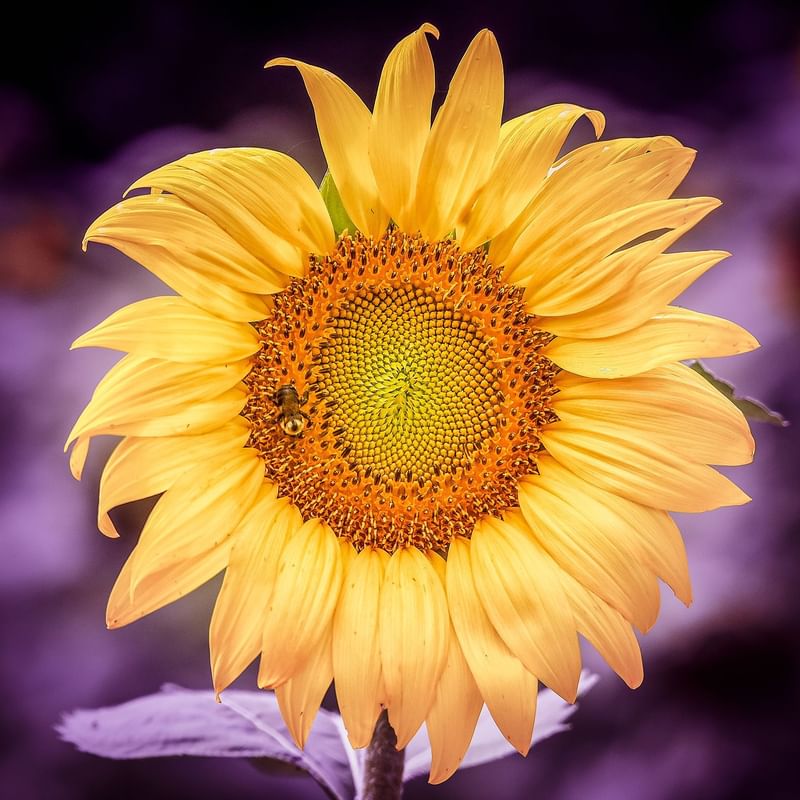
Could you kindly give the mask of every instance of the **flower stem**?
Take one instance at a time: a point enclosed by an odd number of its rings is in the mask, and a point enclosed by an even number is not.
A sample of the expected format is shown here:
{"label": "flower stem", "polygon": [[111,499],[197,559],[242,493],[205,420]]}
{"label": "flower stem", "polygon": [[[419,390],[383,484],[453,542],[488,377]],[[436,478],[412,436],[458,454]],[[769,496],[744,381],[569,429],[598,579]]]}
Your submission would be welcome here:
{"label": "flower stem", "polygon": [[364,768],[363,800],[401,800],[403,788],[403,771],[405,751],[396,749],[397,738],[388,720],[388,713],[384,710],[378,718],[372,740],[367,750]]}

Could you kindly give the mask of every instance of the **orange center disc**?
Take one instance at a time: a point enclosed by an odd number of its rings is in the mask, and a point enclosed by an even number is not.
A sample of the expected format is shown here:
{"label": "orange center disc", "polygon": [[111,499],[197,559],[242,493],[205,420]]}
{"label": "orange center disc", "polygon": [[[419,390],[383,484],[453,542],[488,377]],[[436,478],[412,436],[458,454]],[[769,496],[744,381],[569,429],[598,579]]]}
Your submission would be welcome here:
{"label": "orange center disc", "polygon": [[[293,282],[275,297],[271,316],[255,325],[264,343],[246,380],[251,395],[242,414],[252,423],[250,442],[264,457],[266,478],[295,503],[305,518],[319,517],[358,548],[372,544],[390,551],[408,543],[424,550],[444,550],[454,535],[470,535],[478,516],[516,506],[516,480],[535,471],[541,426],[556,419],[549,406],[556,366],[538,352],[552,337],[538,329],[522,305],[522,289],[503,284],[500,270],[489,263],[483,248],[464,253],[450,240],[432,243],[391,230],[377,242],[360,235],[341,237],[336,254],[311,261],[308,278]],[[294,426],[303,428],[298,436],[286,433]],[[298,426],[285,424],[289,414]]]}

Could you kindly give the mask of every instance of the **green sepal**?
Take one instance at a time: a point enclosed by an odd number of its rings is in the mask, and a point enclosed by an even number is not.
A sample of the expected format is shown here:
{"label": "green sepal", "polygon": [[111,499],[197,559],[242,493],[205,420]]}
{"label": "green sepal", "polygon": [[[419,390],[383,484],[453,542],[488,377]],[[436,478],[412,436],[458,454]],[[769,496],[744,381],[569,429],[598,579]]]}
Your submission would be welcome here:
{"label": "green sepal", "polygon": [[330,172],[327,171],[320,185],[320,193],[330,216],[336,237],[338,238],[344,233],[354,234],[357,230],[357,228],[349,216],[344,206],[338,190]]}
{"label": "green sepal", "polygon": [[704,378],[722,394],[730,400],[749,420],[784,427],[790,424],[781,414],[770,409],[764,404],[753,398],[738,396],[732,384],[714,375],[699,361],[694,361],[688,365]]}

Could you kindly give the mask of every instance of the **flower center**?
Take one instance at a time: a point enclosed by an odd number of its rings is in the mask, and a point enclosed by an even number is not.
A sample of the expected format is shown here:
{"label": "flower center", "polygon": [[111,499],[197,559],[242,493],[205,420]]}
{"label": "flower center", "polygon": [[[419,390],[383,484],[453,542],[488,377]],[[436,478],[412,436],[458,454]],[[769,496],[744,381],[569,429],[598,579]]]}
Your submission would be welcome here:
{"label": "flower center", "polygon": [[308,278],[294,281],[274,298],[272,315],[255,325],[264,343],[245,382],[250,394],[243,415],[251,422],[250,444],[263,455],[266,479],[278,484],[280,494],[291,498],[305,518],[319,517],[359,548],[373,544],[389,551],[406,544],[443,551],[454,535],[470,535],[478,516],[516,506],[516,482],[521,476],[535,472],[541,425],[556,419],[549,407],[556,367],[538,352],[552,337],[538,329],[521,304],[522,289],[506,285],[482,249],[464,253],[450,240],[432,243],[391,230],[377,242],[360,235],[342,237],[334,255],[310,261]]}
{"label": "flower center", "polygon": [[485,356],[491,345],[476,321],[469,319],[426,288],[411,285],[368,290],[344,302],[330,322],[328,334],[321,343],[318,361],[318,394],[325,399],[337,445],[358,471],[370,477],[423,483],[443,474],[453,474],[469,465],[485,439],[497,429],[498,375]]}

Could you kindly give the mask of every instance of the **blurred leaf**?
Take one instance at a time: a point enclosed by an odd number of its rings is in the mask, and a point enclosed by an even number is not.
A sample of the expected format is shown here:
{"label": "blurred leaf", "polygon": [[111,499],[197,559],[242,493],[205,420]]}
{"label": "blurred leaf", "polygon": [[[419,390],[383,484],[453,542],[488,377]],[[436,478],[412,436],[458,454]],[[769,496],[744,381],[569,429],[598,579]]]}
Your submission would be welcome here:
{"label": "blurred leaf", "polygon": [[[485,705],[478,720],[472,742],[462,763],[460,769],[479,765],[512,755],[517,752],[497,728]],[[538,704],[532,740],[532,745],[568,729],[567,721],[578,708],[578,704],[568,704],[548,689],[543,689],[538,696]],[[406,748],[406,758],[404,770],[404,782],[428,773],[431,765],[431,752],[427,733],[423,727]],[[580,677],[579,696],[583,695],[593,687],[599,678],[585,670]]]}
{"label": "blurred leaf", "polygon": [[737,406],[748,419],[755,421],[783,427],[790,424],[781,414],[770,409],[759,401],[752,398],[738,396],[732,384],[716,376],[711,372],[699,361],[694,361],[688,365],[704,378],[720,392]]}
{"label": "blurred leaf", "polygon": [[65,715],[57,729],[63,739],[74,744],[81,751],[115,759],[130,759],[181,755],[247,758],[256,760],[260,769],[291,767],[310,775],[333,800],[354,800],[355,790],[348,752],[344,749],[335,713],[320,709],[304,752],[296,748],[282,720],[274,694],[265,692],[227,691],[222,696],[223,703],[216,703],[213,691],[194,691],[167,684],[160,693],[147,696],[113,707],[91,710],[78,710]]}
{"label": "blurred leaf", "polygon": [[331,219],[337,239],[342,233],[346,232],[351,234],[355,233],[357,229],[344,207],[341,197],[329,170],[325,175],[320,186],[320,192]]}

